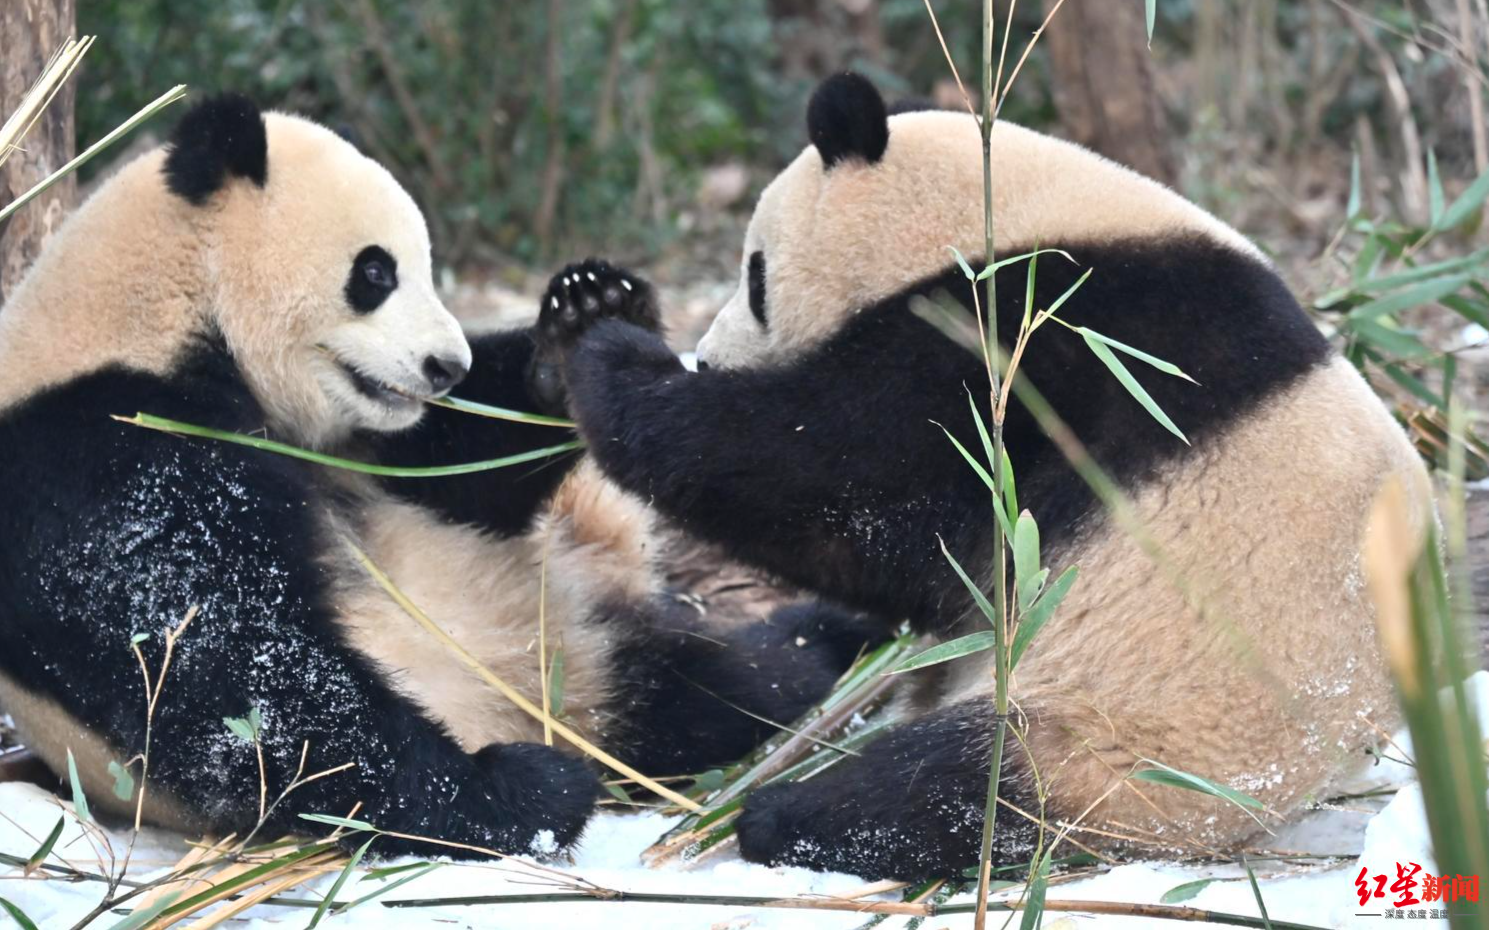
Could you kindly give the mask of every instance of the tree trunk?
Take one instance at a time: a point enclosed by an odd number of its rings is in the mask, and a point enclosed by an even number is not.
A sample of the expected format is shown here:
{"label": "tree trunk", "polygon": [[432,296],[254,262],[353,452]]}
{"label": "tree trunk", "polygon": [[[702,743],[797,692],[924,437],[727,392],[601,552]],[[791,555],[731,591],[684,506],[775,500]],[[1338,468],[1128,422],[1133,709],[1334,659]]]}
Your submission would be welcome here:
{"label": "tree trunk", "polygon": [[[1169,144],[1167,122],[1155,89],[1152,64],[1146,40],[1143,5],[1135,0],[1067,0],[1052,21],[1045,37],[1051,60],[1055,102],[1065,129],[1073,140],[1161,182],[1173,185],[1177,174]],[[1043,0],[1047,14],[1059,0]]]}
{"label": "tree trunk", "polygon": [[[75,0],[0,0],[0,121],[15,110],[52,55],[75,30]],[[0,206],[10,202],[70,160],[74,154],[74,78],[67,81],[0,170]],[[0,226],[0,308],[7,294],[71,210],[76,194],[76,181],[70,174]]]}

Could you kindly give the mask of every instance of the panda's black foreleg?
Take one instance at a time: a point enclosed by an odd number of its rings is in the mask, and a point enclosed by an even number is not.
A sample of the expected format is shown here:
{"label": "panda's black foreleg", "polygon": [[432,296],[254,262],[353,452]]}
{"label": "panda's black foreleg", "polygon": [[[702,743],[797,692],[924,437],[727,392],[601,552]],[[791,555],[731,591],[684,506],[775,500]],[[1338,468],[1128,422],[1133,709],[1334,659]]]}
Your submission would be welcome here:
{"label": "panda's black foreleg", "polygon": [[[897,727],[863,749],[859,757],[847,758],[808,781],[766,787],[749,796],[736,826],[742,856],[750,861],[850,873],[873,879],[917,880],[960,876],[979,862],[994,718],[990,701],[972,701],[944,708]],[[995,865],[1028,860],[1038,839],[1035,823],[1004,808],[998,816],[994,852]],[[1038,812],[1016,751],[1005,751],[999,796],[1025,810]]]}
{"label": "panda's black foreleg", "polygon": [[704,625],[693,606],[670,600],[655,602],[644,617],[633,607],[631,616],[610,618],[626,625],[625,644],[613,661],[623,681],[622,705],[613,709],[620,725],[609,741],[619,756],[647,773],[686,774],[732,763],[820,701],[859,654],[880,637],[880,627],[863,616],[815,601],[781,607],[767,619],[723,630]]}

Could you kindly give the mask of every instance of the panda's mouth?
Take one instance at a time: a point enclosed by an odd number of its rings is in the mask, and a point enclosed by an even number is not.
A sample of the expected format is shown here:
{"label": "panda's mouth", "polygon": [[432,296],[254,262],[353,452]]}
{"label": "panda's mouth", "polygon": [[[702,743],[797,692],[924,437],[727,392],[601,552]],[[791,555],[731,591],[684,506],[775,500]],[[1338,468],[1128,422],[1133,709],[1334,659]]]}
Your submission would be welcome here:
{"label": "panda's mouth", "polygon": [[422,403],[421,399],[392,385],[369,376],[336,357],[335,363],[356,391],[364,397],[389,407],[414,407]]}

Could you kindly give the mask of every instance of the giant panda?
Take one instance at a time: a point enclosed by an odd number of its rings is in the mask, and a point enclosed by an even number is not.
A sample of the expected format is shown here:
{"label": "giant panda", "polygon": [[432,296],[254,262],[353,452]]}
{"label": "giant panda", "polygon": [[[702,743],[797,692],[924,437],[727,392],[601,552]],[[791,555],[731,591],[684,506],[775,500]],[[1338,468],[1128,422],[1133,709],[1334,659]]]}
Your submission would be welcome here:
{"label": "giant panda", "polygon": [[[1186,445],[1155,422],[1073,333],[1049,324],[1032,339],[1018,376],[1035,385],[1132,501],[1135,515],[1164,555],[1161,568],[1111,518],[1017,399],[1004,428],[1021,499],[1042,530],[1046,566],[1079,565],[1077,586],[1022,659],[1012,682],[1016,729],[1000,773],[1000,796],[1029,817],[1005,810],[997,823],[997,861],[1026,861],[1039,837],[1040,794],[1048,824],[1078,824],[1075,839],[1100,847],[1117,838],[1192,851],[1234,848],[1260,830],[1250,811],[1210,795],[1126,777],[1157,762],[1246,792],[1282,816],[1326,795],[1333,778],[1394,724],[1395,708],[1362,578],[1360,547],[1369,505],[1387,481],[1408,488],[1419,529],[1432,514],[1424,469],[1396,424],[1347,362],[1333,353],[1260,252],[1241,235],[1168,189],[1074,145],[999,121],[990,141],[999,256],[1061,248],[1038,262],[1035,309],[1048,307],[1087,269],[1095,269],[1060,317],[1177,364],[1197,385],[1132,364],[1135,376],[1188,437]],[[878,91],[862,77],[840,74],[820,86],[808,106],[809,146],[763,192],[746,232],[739,286],[697,348],[697,372],[687,372],[655,336],[616,320],[589,329],[566,362],[574,412],[604,472],[699,535],[788,580],[937,639],[987,628],[939,547],[989,578],[992,518],[987,488],[941,431],[944,426],[968,449],[982,449],[968,401],[989,396],[983,362],[913,309],[916,296],[944,294],[971,310],[974,295],[947,247],[978,257],[984,245],[980,128],[968,114],[887,111]],[[810,780],[762,789],[747,800],[736,830],[744,858],[901,879],[957,875],[977,861],[994,728],[990,651],[926,670],[905,698],[905,719],[881,739]],[[1026,299],[1026,263],[997,272],[998,339],[1012,347]]]}
{"label": "giant panda", "polygon": [[[564,719],[630,765],[658,774],[685,774],[734,759],[757,741],[766,720],[789,721],[823,694],[857,649],[847,620],[809,603],[784,607],[766,622],[705,630],[695,610],[662,590],[648,509],[575,456],[449,479],[382,482],[256,450],[150,432],[109,419],[141,412],[388,464],[428,466],[497,458],[562,442],[565,432],[425,409],[458,383],[466,398],[528,411],[564,401],[557,363],[584,327],[612,312],[654,328],[655,311],[644,282],[613,279],[630,300],[586,301],[572,290],[573,268],[555,278],[536,326],[467,340],[435,294],[426,224],[412,200],[385,170],[323,126],[226,94],[198,104],[181,120],[168,145],[124,167],[72,215],[0,312],[0,706],[53,771],[68,772],[70,754],[92,805],[133,813],[112,791],[109,763],[132,764],[149,747],[147,819],[186,830],[247,830],[259,819],[259,754],[223,725],[258,710],[264,780],[272,798],[294,779],[351,763],[351,769],[307,783],[270,811],[268,829],[295,830],[301,812],[357,815],[389,831],[509,852],[560,851],[577,838],[599,795],[598,778],[575,756],[538,744],[543,726],[493,691],[404,614],[351,555],[350,539],[435,621],[534,704],[540,703],[539,611],[545,612],[548,657],[562,649]],[[176,643],[148,729],[144,676],[161,676],[167,632],[196,612]],[[382,853],[437,848],[383,838]]]}

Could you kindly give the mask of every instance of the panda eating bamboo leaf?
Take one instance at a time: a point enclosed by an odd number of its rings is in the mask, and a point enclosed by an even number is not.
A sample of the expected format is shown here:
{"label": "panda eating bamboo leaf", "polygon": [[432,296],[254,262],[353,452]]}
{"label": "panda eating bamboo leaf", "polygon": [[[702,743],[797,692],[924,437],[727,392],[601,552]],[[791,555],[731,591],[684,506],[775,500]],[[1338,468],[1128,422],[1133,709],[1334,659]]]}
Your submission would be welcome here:
{"label": "panda eating bamboo leaf", "polygon": [[[1259,829],[1250,812],[1216,796],[1127,777],[1157,763],[1251,795],[1285,816],[1318,796],[1396,720],[1361,569],[1360,545],[1371,500],[1391,480],[1409,489],[1418,530],[1432,518],[1426,473],[1401,431],[1355,371],[1332,352],[1259,251],[1236,232],[1164,187],[1073,145],[1000,121],[992,131],[993,202],[1000,246],[1009,255],[1056,248],[1074,258],[1041,260],[1029,308],[1024,261],[997,270],[998,340],[1012,347],[1025,311],[1049,308],[1090,268],[1091,278],[1060,308],[1060,319],[1174,364],[1198,384],[1140,365],[1129,372],[1175,429],[1158,422],[1076,334],[1045,326],[1031,341],[1018,376],[1036,387],[1134,503],[1134,514],[1168,562],[1160,569],[1111,518],[1022,403],[1012,401],[1004,428],[1022,505],[1037,519],[1047,564],[1079,566],[1080,580],[1019,661],[1011,690],[1022,738],[1005,753],[1000,796],[1022,812],[999,818],[997,862],[1026,861],[1038,838],[1033,819],[1078,824],[1084,844],[1234,849]],[[984,364],[912,309],[920,298],[945,293],[971,310],[973,290],[946,248],[979,257],[983,247],[981,137],[974,118],[946,111],[888,114],[879,93],[864,78],[840,74],[821,85],[807,110],[810,146],[765,189],[746,233],[738,288],[699,345],[697,373],[686,372],[655,335],[621,322],[601,322],[582,337],[565,370],[575,418],[604,472],[701,536],[797,584],[944,641],[986,626],[942,549],[987,584],[992,549],[987,487],[941,430],[969,449],[981,448],[967,393],[987,394]],[[954,875],[977,862],[994,722],[989,651],[914,672],[896,730],[809,781],[763,788],[747,801],[736,831],[745,858],[902,879]]]}

